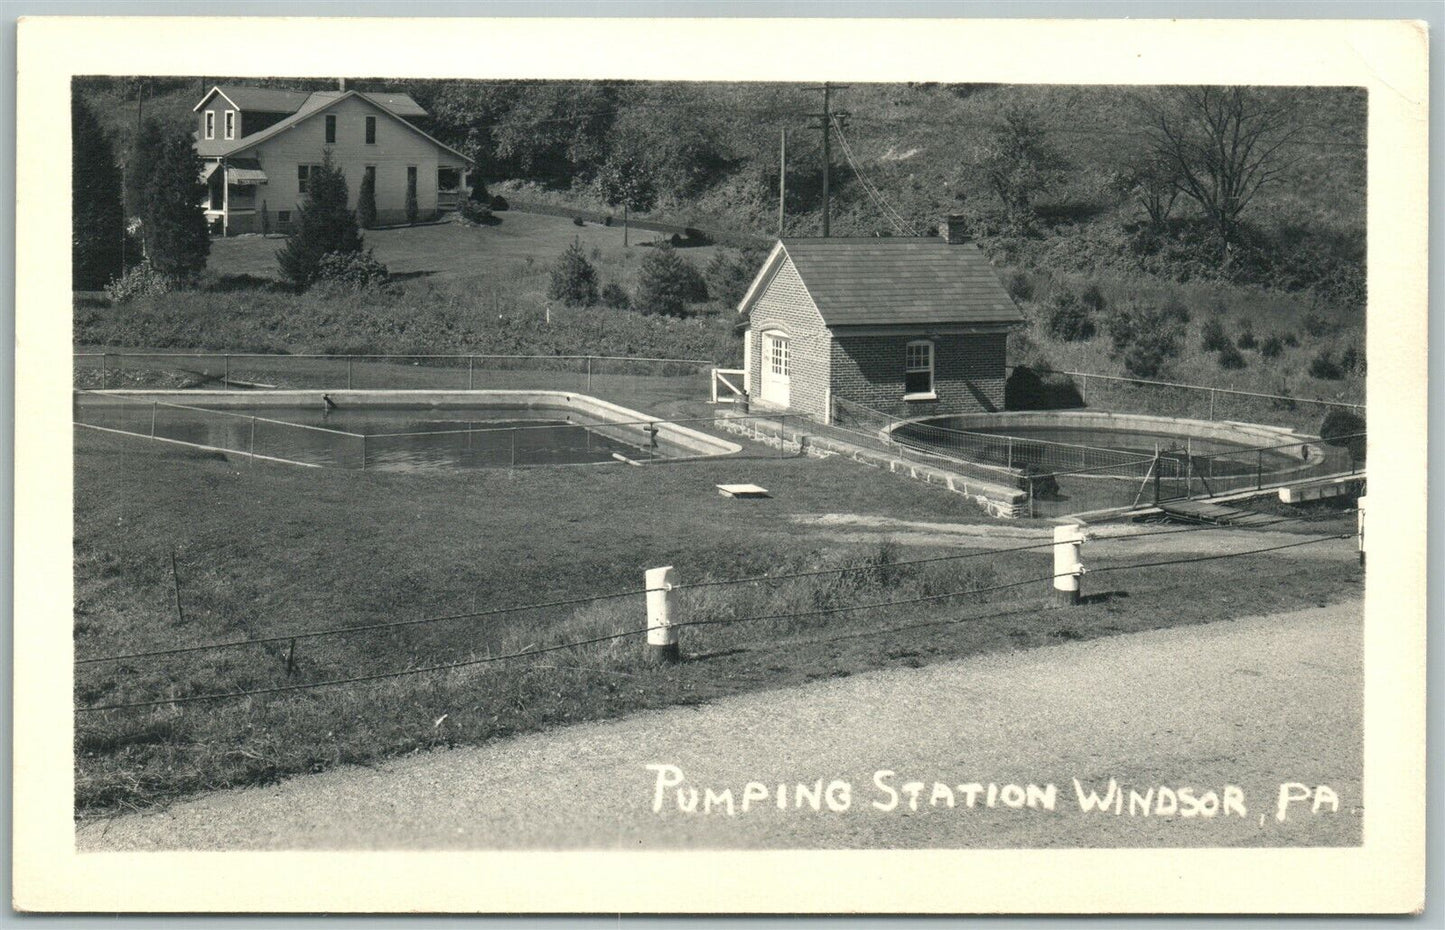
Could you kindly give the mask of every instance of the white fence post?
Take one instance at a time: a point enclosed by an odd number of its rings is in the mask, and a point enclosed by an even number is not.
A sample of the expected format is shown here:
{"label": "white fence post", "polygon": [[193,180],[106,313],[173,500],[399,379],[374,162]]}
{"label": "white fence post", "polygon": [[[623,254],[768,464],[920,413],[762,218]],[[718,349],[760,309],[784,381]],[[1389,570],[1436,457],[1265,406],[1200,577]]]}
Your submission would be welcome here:
{"label": "white fence post", "polygon": [[1055,603],[1059,606],[1074,606],[1080,602],[1080,577],[1084,571],[1080,558],[1081,545],[1086,538],[1083,528],[1071,523],[1054,528],[1054,579]]}
{"label": "white fence post", "polygon": [[1357,521],[1358,551],[1359,565],[1365,567],[1366,557],[1366,540],[1365,535],[1366,513],[1366,496],[1362,495],[1358,498]]}
{"label": "white fence post", "polygon": [[676,663],[681,660],[677,629],[673,627],[673,602],[677,576],[674,567],[667,566],[646,570],[645,578],[648,640],[647,645],[647,660],[656,665]]}

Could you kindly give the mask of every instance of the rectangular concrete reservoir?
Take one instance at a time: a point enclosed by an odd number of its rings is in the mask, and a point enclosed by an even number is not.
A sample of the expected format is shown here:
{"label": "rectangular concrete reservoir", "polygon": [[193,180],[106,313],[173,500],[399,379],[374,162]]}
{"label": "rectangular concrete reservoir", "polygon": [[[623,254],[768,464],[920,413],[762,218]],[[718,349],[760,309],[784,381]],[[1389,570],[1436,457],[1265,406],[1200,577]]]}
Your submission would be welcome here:
{"label": "rectangular concrete reservoir", "polygon": [[278,391],[254,392],[152,391],[79,392],[75,398],[75,422],[79,425],[245,455],[315,466],[398,470],[610,463],[619,455],[634,460],[678,460],[739,452],[738,444],[591,397],[567,392],[525,391],[438,392],[434,391]]}

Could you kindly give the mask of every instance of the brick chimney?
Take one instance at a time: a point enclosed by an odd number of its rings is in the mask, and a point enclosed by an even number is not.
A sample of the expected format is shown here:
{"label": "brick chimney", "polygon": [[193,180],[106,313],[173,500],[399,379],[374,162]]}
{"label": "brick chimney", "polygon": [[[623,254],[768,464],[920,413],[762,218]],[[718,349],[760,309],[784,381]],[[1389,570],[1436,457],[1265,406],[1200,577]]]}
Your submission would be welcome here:
{"label": "brick chimney", "polygon": [[940,227],[940,233],[949,245],[960,244],[970,240],[967,218],[962,214],[948,214]]}
{"label": "brick chimney", "polygon": [[338,79],[338,87],[341,92],[346,92],[347,88],[347,79],[343,77]]}

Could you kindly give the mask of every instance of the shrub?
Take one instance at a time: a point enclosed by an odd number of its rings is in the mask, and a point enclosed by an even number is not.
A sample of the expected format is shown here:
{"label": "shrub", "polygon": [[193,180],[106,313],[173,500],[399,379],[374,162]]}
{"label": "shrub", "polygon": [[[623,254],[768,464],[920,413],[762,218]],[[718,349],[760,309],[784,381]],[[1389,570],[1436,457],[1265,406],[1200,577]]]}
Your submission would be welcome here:
{"label": "shrub", "polygon": [[1347,373],[1352,372],[1362,375],[1366,374],[1366,359],[1363,351],[1352,345],[1346,348],[1340,356],[1340,365]]}
{"label": "shrub", "polygon": [[1324,416],[1320,429],[1320,437],[1329,444],[1346,448],[1357,462],[1364,459],[1366,442],[1364,435],[1366,431],[1366,422],[1364,418],[1348,410],[1332,407]]}
{"label": "shrub", "polygon": [[1221,351],[1232,345],[1221,323],[1216,319],[1210,319],[1204,323],[1201,329],[1201,343],[1204,351]]}
{"label": "shrub", "polygon": [[1105,330],[1110,340],[1112,350],[1116,353],[1123,351],[1133,339],[1138,325],[1134,312],[1127,308],[1116,308],[1105,318]]}
{"label": "shrub", "polygon": [[468,200],[481,206],[485,207],[489,205],[491,199],[484,180],[479,172],[473,172],[472,182],[472,186],[470,190]]}
{"label": "shrub", "polygon": [[[1165,368],[1169,361],[1178,356],[1181,333],[1177,325],[1141,325],[1123,358],[1124,369],[1133,376],[1147,379],[1157,377]],[[1154,318],[1158,324],[1164,324],[1162,316]]]}
{"label": "shrub", "polygon": [[495,221],[492,210],[488,207],[486,201],[467,199],[460,202],[458,208],[459,215],[468,222],[481,225],[492,225]]}
{"label": "shrub", "polygon": [[1172,297],[1162,306],[1162,312],[1165,317],[1176,322],[1182,326],[1186,326],[1191,322],[1192,316],[1187,306],[1177,297]]}
{"label": "shrub", "polygon": [[562,253],[552,267],[548,291],[549,298],[561,301],[570,306],[593,306],[598,301],[598,287],[596,270],[586,257],[579,241],[575,241]]}
{"label": "shrub", "polygon": [[374,258],[371,250],[352,252],[334,252],[323,255],[318,263],[315,280],[349,289],[362,290],[373,288],[385,283],[390,275],[386,266]]}
{"label": "shrub", "polygon": [[1087,341],[1095,335],[1095,326],[1088,307],[1076,296],[1071,293],[1065,292],[1056,296],[1052,306],[1047,312],[1046,323],[1049,333],[1056,338],[1069,342]]}
{"label": "shrub", "polygon": [[631,301],[629,294],[618,282],[608,282],[602,289],[600,295],[601,303],[606,306],[618,309],[630,309]]}
{"label": "shrub", "polygon": [[1311,359],[1308,367],[1308,371],[1311,377],[1322,380],[1339,380],[1343,378],[1345,373],[1343,368],[1335,359],[1332,352],[1328,350],[1322,350]]}
{"label": "shrub", "polygon": [[636,300],[637,306],[642,312],[675,316],[686,315],[688,303],[707,300],[707,290],[705,282],[695,266],[679,255],[673,247],[664,243],[653,249],[641,262]]}
{"label": "shrub", "polygon": [[368,171],[364,173],[358,196],[357,218],[359,226],[364,229],[373,229],[377,224],[377,212],[375,196],[375,180],[373,172]]}
{"label": "shrub", "polygon": [[175,280],[159,272],[147,261],[143,261],[108,283],[104,289],[109,300],[113,303],[121,303],[142,297],[155,296],[167,293],[175,289]]}
{"label": "shrub", "polygon": [[1249,324],[1247,322],[1236,342],[1237,348],[1242,349],[1255,349],[1258,345],[1258,341]]}
{"label": "shrub", "polygon": [[508,210],[508,202],[502,195],[496,195],[491,198],[490,205],[491,210],[500,212]]}
{"label": "shrub", "polygon": [[582,227],[586,224],[584,220],[581,216],[573,216],[572,221],[575,226]]}
{"label": "shrub", "polygon": [[1306,333],[1310,336],[1316,338],[1323,338],[1331,335],[1338,330],[1338,326],[1321,314],[1311,310],[1303,319],[1303,326]]}
{"label": "shrub", "polygon": [[276,255],[283,276],[298,286],[305,287],[315,280],[322,257],[335,252],[361,252],[362,239],[354,213],[347,207],[348,191],[345,176],[332,162],[329,152],[323,154],[323,163],[311,169],[308,180],[308,193],[298,210],[292,232],[285,245]]}
{"label": "shrub", "polygon": [[1005,286],[1008,293],[1016,301],[1026,301],[1032,299],[1034,292],[1034,288],[1031,280],[1028,275],[1021,271],[1013,271],[1006,279]]}
{"label": "shrub", "polygon": [[413,225],[417,222],[419,215],[419,210],[417,200],[416,191],[409,186],[406,195],[404,207],[406,220],[409,225]]}
{"label": "shrub", "polygon": [[1080,302],[1093,314],[1103,313],[1107,306],[1107,302],[1102,292],[1095,283],[1090,283],[1079,295]]}
{"label": "shrub", "polygon": [[1237,347],[1233,343],[1228,343],[1220,349],[1217,361],[1220,368],[1227,370],[1239,370],[1246,367],[1246,360]]}
{"label": "shrub", "polygon": [[1293,332],[1284,334],[1282,340],[1285,346],[1293,348],[1299,346],[1299,341],[1297,336]]}
{"label": "shrub", "polygon": [[261,219],[262,233],[263,237],[269,237],[271,230],[271,224],[269,211],[267,201],[263,199],[261,207]]}
{"label": "shrub", "polygon": [[1267,359],[1273,359],[1277,358],[1282,354],[1284,345],[1282,339],[1277,335],[1271,335],[1264,340],[1260,347],[1261,356]]}

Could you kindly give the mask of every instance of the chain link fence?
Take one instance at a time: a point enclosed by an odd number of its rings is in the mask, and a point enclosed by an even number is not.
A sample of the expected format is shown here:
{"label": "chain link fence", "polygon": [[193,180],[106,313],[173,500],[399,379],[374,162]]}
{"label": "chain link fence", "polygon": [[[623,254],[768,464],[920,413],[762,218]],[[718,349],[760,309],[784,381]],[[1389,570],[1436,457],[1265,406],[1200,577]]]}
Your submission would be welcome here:
{"label": "chain link fence", "polygon": [[153,388],[227,390],[284,389],[349,390],[552,390],[577,392],[621,402],[691,400],[708,396],[713,362],[706,360],[601,356],[452,355],[283,355],[238,353],[104,352],[74,354],[74,387],[85,390]]}

